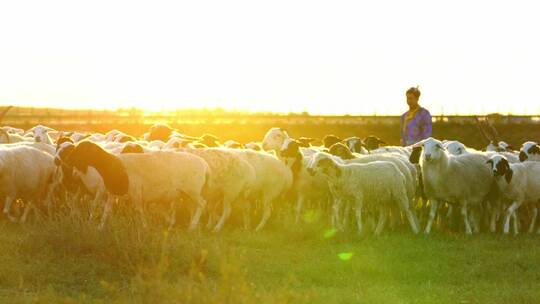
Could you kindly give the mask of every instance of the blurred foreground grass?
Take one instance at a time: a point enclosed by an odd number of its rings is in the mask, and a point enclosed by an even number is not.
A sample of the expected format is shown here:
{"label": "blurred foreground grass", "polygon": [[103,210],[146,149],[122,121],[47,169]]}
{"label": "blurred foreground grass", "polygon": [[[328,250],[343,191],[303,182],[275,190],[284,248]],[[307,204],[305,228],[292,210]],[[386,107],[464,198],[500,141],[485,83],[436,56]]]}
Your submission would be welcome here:
{"label": "blurred foreground grass", "polygon": [[540,300],[540,237],[524,235],[516,237],[506,237],[486,234],[468,237],[461,234],[443,233],[415,236],[407,232],[385,232],[380,238],[356,236],[352,233],[341,233],[330,230],[317,217],[296,226],[287,216],[276,214],[264,231],[257,233],[230,227],[217,235],[207,232],[189,232],[180,227],[168,232],[163,224],[156,220],[148,229],[142,229],[128,216],[115,215],[104,231],[97,231],[95,223],[76,216],[62,216],[34,221],[24,226],[0,220],[0,302],[23,303],[77,302],[88,303],[364,303],[536,303]]}

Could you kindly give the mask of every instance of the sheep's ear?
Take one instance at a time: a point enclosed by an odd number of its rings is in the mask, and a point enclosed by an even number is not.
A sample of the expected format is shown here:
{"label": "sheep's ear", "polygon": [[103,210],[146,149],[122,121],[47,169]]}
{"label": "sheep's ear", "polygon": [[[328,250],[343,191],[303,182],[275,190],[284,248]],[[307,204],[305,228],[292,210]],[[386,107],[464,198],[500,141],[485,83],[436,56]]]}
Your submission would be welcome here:
{"label": "sheep's ear", "polygon": [[422,151],[422,147],[420,146],[416,147],[414,147],[411,154],[409,158],[409,161],[414,164],[418,164],[420,159],[420,156]]}
{"label": "sheep's ear", "polygon": [[510,169],[506,171],[505,176],[505,180],[508,182],[506,183],[510,183],[513,175],[513,171]]}
{"label": "sheep's ear", "polygon": [[489,164],[491,168],[493,165],[493,160],[490,159],[486,161],[486,164]]}
{"label": "sheep's ear", "polygon": [[534,145],[536,146],[531,147],[528,152],[532,154],[540,154],[540,146],[538,145]]}
{"label": "sheep's ear", "polygon": [[520,163],[521,162],[525,162],[523,161],[527,160],[528,156],[527,155],[524,151],[520,151],[519,156]]}

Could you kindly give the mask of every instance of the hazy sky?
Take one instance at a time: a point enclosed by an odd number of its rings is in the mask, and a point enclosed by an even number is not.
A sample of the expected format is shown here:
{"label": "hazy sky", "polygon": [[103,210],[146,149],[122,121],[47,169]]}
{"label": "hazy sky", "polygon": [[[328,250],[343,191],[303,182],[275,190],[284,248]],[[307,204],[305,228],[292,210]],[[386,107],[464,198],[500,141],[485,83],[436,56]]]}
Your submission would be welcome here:
{"label": "hazy sky", "polygon": [[398,114],[406,110],[404,91],[409,87],[419,85],[422,92],[421,103],[435,113],[460,114],[493,112],[540,113],[540,58],[538,5],[533,2],[511,1],[275,1],[206,1],[202,0],[184,1],[17,1],[0,3],[0,104],[110,108],[136,106],[154,109],[182,107],[219,107],[242,110],[299,111],[333,114]]}

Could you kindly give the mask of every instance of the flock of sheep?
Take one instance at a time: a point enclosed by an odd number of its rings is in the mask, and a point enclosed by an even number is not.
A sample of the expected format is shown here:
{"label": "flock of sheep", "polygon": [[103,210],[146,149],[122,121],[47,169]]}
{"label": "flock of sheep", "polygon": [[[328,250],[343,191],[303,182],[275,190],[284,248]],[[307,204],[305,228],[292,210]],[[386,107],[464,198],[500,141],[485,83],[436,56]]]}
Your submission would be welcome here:
{"label": "flock of sheep", "polygon": [[[3,214],[12,221],[25,222],[31,210],[40,209],[49,214],[66,200],[89,201],[89,217],[100,215],[99,228],[103,228],[116,202],[121,202],[135,208],[143,226],[147,225],[145,213],[150,208],[165,208],[165,219],[170,228],[176,223],[178,207],[190,210],[190,229],[197,229],[201,220],[207,220],[206,228],[221,231],[233,212],[241,212],[245,229],[251,228],[250,220],[256,208],[261,215],[255,230],[261,230],[270,218],[274,204],[279,204],[294,214],[297,222],[308,209],[317,208],[328,216],[334,229],[344,230],[352,226],[359,233],[370,226],[379,235],[388,223],[394,228],[401,226],[410,228],[413,233],[430,232],[436,218],[443,224],[459,211],[467,234],[484,230],[509,232],[511,220],[514,234],[527,224],[529,232],[534,232],[540,197],[540,146],[535,142],[525,142],[519,151],[514,151],[504,142],[492,143],[483,151],[474,150],[457,141],[440,141],[432,137],[408,147],[386,146],[376,137],[341,139],[332,135],[325,135],[322,146],[314,146],[310,138],[292,138],[282,128],[271,128],[261,141],[243,145],[230,140],[221,145],[216,137],[208,134],[198,137],[186,136],[165,125],[156,124],[139,139],[116,130],[105,133],[62,132],[40,125],[27,130],[10,127],[0,127],[0,196],[4,202]],[[12,210],[14,205],[25,207],[21,213]],[[437,210],[447,208],[446,214],[437,216]]]}

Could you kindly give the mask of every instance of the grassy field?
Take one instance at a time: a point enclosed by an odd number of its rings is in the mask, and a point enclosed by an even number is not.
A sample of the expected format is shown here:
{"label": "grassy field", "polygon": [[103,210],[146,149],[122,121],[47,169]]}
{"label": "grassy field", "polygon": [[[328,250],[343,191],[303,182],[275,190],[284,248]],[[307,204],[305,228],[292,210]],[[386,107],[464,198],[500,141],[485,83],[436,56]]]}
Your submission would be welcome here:
{"label": "grassy field", "polygon": [[71,302],[166,303],[491,303],[537,303],[540,298],[540,237],[524,235],[516,237],[484,234],[470,237],[440,230],[429,236],[415,236],[407,231],[385,232],[381,237],[357,236],[353,233],[336,233],[328,228],[322,219],[309,216],[302,224],[292,225],[293,221],[282,213],[275,216],[263,232],[257,233],[230,227],[217,235],[207,232],[189,232],[181,227],[167,231],[163,222],[155,219],[149,229],[141,229],[130,214],[116,214],[104,231],[97,231],[96,224],[76,214],[43,219],[36,218],[24,226],[4,220],[0,221],[0,249],[2,256],[0,267],[0,302],[28,303]]}

